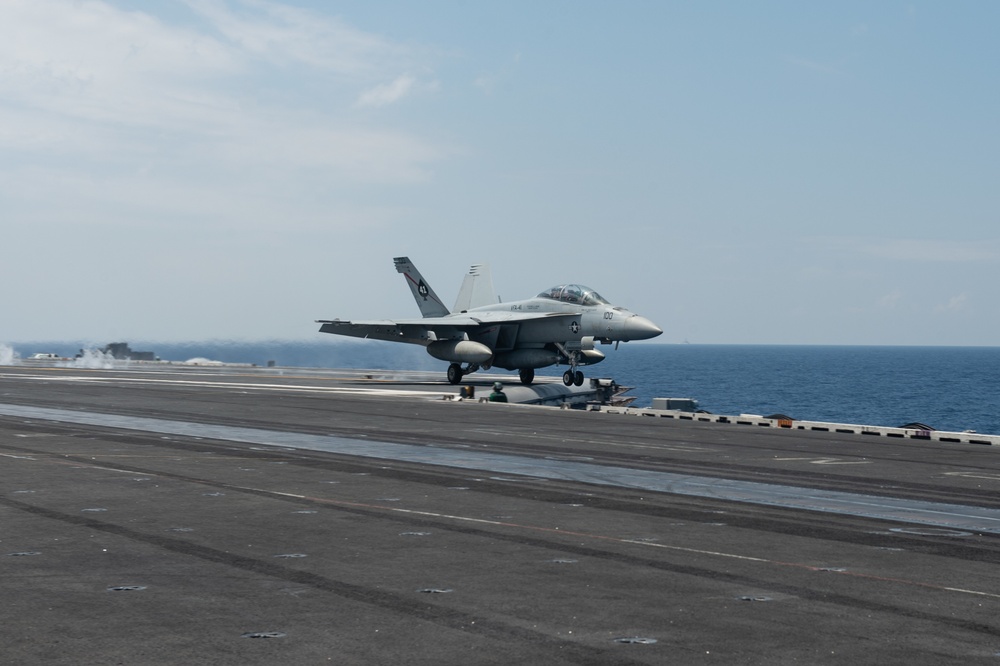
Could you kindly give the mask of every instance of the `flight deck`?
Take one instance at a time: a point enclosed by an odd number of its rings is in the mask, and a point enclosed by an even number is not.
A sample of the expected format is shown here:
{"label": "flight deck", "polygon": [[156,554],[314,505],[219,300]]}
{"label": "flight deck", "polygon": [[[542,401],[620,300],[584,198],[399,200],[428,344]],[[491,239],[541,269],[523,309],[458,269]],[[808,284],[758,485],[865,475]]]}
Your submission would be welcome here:
{"label": "flight deck", "polygon": [[136,367],[108,370],[20,366],[0,368],[0,426],[4,655],[8,663],[528,663],[577,664],[744,663],[995,663],[1000,656],[1000,449],[978,444],[645,417],[624,410],[592,411],[456,400],[459,388],[421,374],[296,369]]}

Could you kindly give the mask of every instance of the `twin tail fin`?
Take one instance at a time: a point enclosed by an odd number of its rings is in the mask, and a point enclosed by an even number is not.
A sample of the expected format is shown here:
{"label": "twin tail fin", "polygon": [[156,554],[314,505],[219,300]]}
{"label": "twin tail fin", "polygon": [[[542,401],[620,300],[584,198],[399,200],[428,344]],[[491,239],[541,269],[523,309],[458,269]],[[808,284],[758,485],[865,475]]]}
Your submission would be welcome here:
{"label": "twin tail fin", "polygon": [[450,311],[443,303],[407,257],[398,257],[393,260],[397,271],[403,274],[420,310],[423,317],[440,317],[449,315]]}

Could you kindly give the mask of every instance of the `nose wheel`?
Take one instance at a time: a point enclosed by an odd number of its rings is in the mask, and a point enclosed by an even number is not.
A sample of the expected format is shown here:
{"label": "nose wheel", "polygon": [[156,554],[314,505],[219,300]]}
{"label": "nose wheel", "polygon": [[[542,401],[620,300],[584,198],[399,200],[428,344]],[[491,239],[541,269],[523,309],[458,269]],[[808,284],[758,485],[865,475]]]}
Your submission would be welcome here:
{"label": "nose wheel", "polygon": [[522,384],[529,387],[532,383],[534,378],[534,369],[529,368],[519,370],[519,377]]}

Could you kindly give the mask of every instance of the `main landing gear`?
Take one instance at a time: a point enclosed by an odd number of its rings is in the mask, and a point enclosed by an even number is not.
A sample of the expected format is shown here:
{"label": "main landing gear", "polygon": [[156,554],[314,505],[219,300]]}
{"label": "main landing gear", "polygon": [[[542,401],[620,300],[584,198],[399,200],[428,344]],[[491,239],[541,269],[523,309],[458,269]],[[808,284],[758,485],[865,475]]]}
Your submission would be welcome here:
{"label": "main landing gear", "polygon": [[534,377],[534,369],[531,368],[519,369],[519,375],[522,385],[529,386],[532,384]]}
{"label": "main landing gear", "polygon": [[463,369],[460,363],[453,363],[449,365],[447,372],[447,377],[450,384],[456,385],[460,383],[465,375],[470,374],[477,371],[481,367],[477,364],[470,364],[467,368]]}

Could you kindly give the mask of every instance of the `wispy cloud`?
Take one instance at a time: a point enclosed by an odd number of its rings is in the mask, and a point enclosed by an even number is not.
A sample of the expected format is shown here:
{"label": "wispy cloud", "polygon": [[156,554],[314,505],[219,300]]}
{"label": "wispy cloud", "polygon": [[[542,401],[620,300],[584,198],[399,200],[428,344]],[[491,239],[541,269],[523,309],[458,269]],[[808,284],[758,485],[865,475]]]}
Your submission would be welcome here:
{"label": "wispy cloud", "polygon": [[[403,99],[417,85],[414,77],[399,71],[428,71],[423,55],[353,27],[336,18],[266,1],[186,0],[196,20],[177,24],[139,11],[123,11],[103,1],[75,2],[64,0],[5,0],[0,8],[0,147],[54,168],[84,168],[96,178],[106,169],[142,170],[179,183],[217,172],[220,177],[237,167],[243,180],[281,172],[315,171],[339,182],[363,181],[406,182],[425,177],[427,168],[446,154],[446,150],[412,133],[352,120],[359,95],[372,107]],[[296,92],[283,92],[282,81],[290,75],[297,78]],[[396,76],[388,86],[377,83]]]}
{"label": "wispy cloud", "polygon": [[978,262],[991,262],[1000,260],[1000,241],[995,240],[981,241],[967,241],[912,239],[855,239],[853,242],[857,251],[885,259],[904,261],[939,262],[969,263]]}
{"label": "wispy cloud", "polygon": [[494,92],[495,84],[495,80],[491,77],[487,75],[482,75],[474,78],[473,85],[486,94],[491,94]]}
{"label": "wispy cloud", "polygon": [[919,239],[849,236],[812,237],[805,241],[811,246],[819,246],[837,250],[844,253],[868,256],[892,261],[950,263],[984,263],[1000,261],[1000,238],[979,240]]}
{"label": "wispy cloud", "polygon": [[314,67],[352,76],[370,75],[393,62],[404,61],[410,56],[408,50],[376,35],[359,30],[337,18],[319,14],[306,9],[260,0],[238,0],[232,3],[221,0],[184,0],[185,4],[207,21],[229,42],[245,53],[277,62],[300,62]]}
{"label": "wispy cloud", "polygon": [[0,6],[0,94],[7,107],[49,112],[57,117],[132,124],[154,121],[165,125],[168,118],[180,121],[200,106],[199,119],[204,117],[204,107],[221,101],[208,83],[236,74],[243,67],[239,54],[210,38],[187,29],[166,26],[153,18],[136,12],[121,12],[100,1],[82,4],[44,0],[12,0]]}
{"label": "wispy cloud", "polygon": [[502,81],[506,80],[519,66],[522,60],[522,53],[519,51],[513,54],[508,61],[492,71],[483,72],[472,81],[472,85],[486,95],[493,95]]}
{"label": "wispy cloud", "polygon": [[966,293],[961,293],[950,298],[946,303],[938,305],[934,308],[935,313],[942,314],[955,313],[966,309],[969,299]]}
{"label": "wispy cloud", "polygon": [[357,105],[361,107],[379,107],[395,103],[409,94],[414,89],[415,79],[411,76],[405,75],[399,77],[390,83],[379,85],[363,92],[358,99]]}
{"label": "wispy cloud", "polygon": [[878,308],[882,310],[891,310],[896,308],[903,296],[902,291],[896,289],[881,297],[877,302]]}
{"label": "wispy cloud", "polygon": [[792,65],[798,68],[821,73],[827,75],[846,76],[845,71],[837,66],[797,56],[787,55],[784,59]]}

